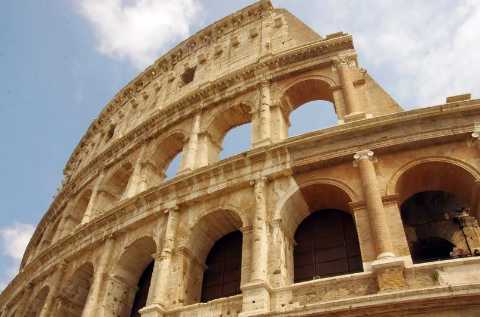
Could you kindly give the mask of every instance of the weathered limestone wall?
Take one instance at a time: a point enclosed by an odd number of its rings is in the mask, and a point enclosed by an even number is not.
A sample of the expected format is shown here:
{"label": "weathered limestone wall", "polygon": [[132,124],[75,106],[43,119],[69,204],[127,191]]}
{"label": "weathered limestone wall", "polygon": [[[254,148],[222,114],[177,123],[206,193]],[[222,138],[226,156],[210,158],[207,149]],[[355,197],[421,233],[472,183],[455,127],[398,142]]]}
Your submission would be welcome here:
{"label": "weathered limestone wall", "polygon": [[[1,316],[129,316],[139,278],[152,262],[153,273],[143,317],[176,316],[361,316],[367,309],[370,316],[477,316],[480,295],[479,258],[471,257],[414,265],[400,210],[401,203],[417,192],[442,191],[454,194],[472,213],[459,221],[470,247],[480,246],[480,228],[476,218],[480,214],[479,195],[480,166],[477,123],[480,119],[480,101],[465,98],[439,106],[403,112],[399,105],[358,65],[351,36],[341,32],[321,37],[285,10],[273,9],[269,1],[260,1],[204,29],[165,55],[120,92],[89,129],[67,164],[65,184],[39,225],[24,256],[22,270],[0,296]],[[293,284],[295,232],[304,219],[320,209],[339,209],[353,216],[358,236],[363,272]],[[217,240],[238,229],[242,234],[241,294],[200,304],[206,257]],[[329,101],[339,120],[337,126],[288,139],[290,112],[312,100]],[[251,150],[219,162],[223,138],[231,128],[251,122]],[[181,152],[181,165],[175,178],[166,181],[165,172],[172,159]],[[463,239],[451,238],[457,246]]]}

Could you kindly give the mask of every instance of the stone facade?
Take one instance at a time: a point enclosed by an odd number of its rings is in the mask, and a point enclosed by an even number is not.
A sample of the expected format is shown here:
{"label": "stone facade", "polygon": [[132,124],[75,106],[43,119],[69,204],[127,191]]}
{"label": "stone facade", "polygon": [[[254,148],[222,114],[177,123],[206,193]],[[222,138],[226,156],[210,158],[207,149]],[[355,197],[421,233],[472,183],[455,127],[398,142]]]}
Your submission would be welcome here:
{"label": "stone facade", "polygon": [[[285,10],[273,8],[269,1],[260,1],[219,21],[179,44],[120,91],[92,124],[65,166],[65,182],[28,245],[19,273],[0,296],[1,317],[20,316],[114,316],[129,317],[142,274],[150,262],[154,264],[145,307],[139,310],[142,317],[228,316],[480,316],[480,257],[473,256],[480,244],[479,213],[480,150],[479,145],[480,100],[471,100],[469,95],[449,97],[445,104],[405,112],[358,64],[351,36],[341,32],[321,37]],[[360,247],[363,272],[294,282],[294,254],[296,229],[312,212],[325,209],[341,209],[353,217]],[[402,222],[401,204],[418,192],[449,192],[467,208],[447,219],[458,226],[444,234],[457,248],[469,253],[419,264],[413,251],[420,238]],[[218,239],[237,229],[242,233],[240,294],[200,303],[206,258]],[[289,114],[298,107],[311,100],[330,100],[339,120],[337,126],[288,139]],[[224,136],[231,128],[251,122],[251,150],[219,161]],[[178,173],[173,179],[165,180],[165,169],[178,152],[183,156]]]}

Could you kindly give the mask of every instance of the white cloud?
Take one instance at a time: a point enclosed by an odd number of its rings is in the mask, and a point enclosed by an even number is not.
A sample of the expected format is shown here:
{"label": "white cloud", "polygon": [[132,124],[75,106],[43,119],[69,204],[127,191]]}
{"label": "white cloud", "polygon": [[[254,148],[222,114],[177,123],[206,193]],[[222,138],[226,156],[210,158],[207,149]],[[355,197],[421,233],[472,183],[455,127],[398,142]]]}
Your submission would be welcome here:
{"label": "white cloud", "polygon": [[92,24],[98,43],[98,49],[101,53],[110,57],[129,60],[136,68],[144,68],[158,58],[166,47],[182,40],[188,36],[192,24],[196,22],[201,11],[200,3],[196,0],[112,0],[80,0],[80,13]]}
{"label": "white cloud", "polygon": [[389,90],[404,106],[421,105],[430,105],[444,102],[446,96],[468,92],[480,97],[480,65],[478,58],[480,47],[480,1],[474,0],[401,1],[393,0],[367,0],[363,1],[351,0],[297,1],[278,0],[275,5],[288,8],[295,14],[301,15],[317,32],[324,34],[341,31],[353,34],[357,50],[361,58],[362,65],[379,78],[380,84],[386,85]]}
{"label": "white cloud", "polygon": [[34,225],[29,224],[16,223],[9,227],[0,228],[0,253],[4,256],[6,265],[6,268],[2,270],[2,276],[0,276],[0,290],[4,288],[9,280],[18,272],[19,266],[25,250],[30,239],[34,231]]}

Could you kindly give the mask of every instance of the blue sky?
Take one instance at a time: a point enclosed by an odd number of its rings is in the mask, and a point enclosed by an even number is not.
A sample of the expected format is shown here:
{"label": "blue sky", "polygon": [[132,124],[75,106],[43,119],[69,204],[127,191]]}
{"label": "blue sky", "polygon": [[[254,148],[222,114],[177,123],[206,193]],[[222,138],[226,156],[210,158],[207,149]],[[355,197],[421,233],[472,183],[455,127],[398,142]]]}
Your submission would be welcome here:
{"label": "blue sky", "polygon": [[[145,67],[178,42],[207,25],[251,3],[253,1],[190,0],[5,0],[0,15],[0,202],[0,290],[17,270],[20,257],[34,227],[50,204],[62,177],[62,169],[70,154],[91,122],[115,93]],[[480,64],[477,57],[480,47],[480,2],[476,0],[401,1],[387,0],[278,0],[273,5],[288,9],[322,35],[342,31],[353,33],[361,64],[406,108],[439,104],[449,95],[471,92],[477,98],[480,93]],[[334,124],[333,110],[327,105],[312,104],[294,113],[292,135]],[[248,147],[248,127],[242,127],[227,136],[224,157]]]}

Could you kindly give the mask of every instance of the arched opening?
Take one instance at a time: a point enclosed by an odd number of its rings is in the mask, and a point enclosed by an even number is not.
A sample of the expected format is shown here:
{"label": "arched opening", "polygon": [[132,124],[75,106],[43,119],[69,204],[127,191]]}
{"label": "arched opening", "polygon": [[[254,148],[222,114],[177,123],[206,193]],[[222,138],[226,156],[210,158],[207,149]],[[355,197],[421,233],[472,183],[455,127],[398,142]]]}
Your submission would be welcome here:
{"label": "arched opening", "polygon": [[137,291],[133,303],[130,317],[139,317],[141,316],[139,312],[142,308],[146,306],[153,272],[154,266],[154,261],[152,261],[147,267],[142,274],[137,285]]}
{"label": "arched opening", "polygon": [[405,172],[399,177],[395,188],[399,196],[401,214],[404,228],[413,263],[420,263],[448,259],[458,257],[471,256],[480,245],[478,237],[479,232],[477,220],[471,214],[472,196],[475,185],[475,179],[468,171],[461,167],[448,162],[425,162],[412,167]]}
{"label": "arched opening", "polygon": [[58,230],[59,224],[61,220],[59,216],[54,222],[48,225],[42,237],[39,248],[42,250],[48,247],[54,242],[54,238]]}
{"label": "arched opening", "polygon": [[58,314],[61,316],[77,317],[81,317],[86,304],[93,278],[94,271],[92,263],[86,263],[76,270],[69,280],[67,280],[60,295],[60,301],[62,305],[59,305],[59,310]]}
{"label": "arched opening", "polygon": [[144,177],[148,183],[148,187],[159,185],[163,181],[166,179],[173,178],[181,169],[181,163],[185,138],[183,134],[179,133],[175,133],[158,143],[153,145],[156,147],[153,150],[151,155],[143,166]]}
{"label": "arched opening", "polygon": [[462,229],[461,223],[457,217],[461,215],[465,205],[457,200],[453,194],[442,191],[425,191],[413,195],[404,202],[401,206],[401,214],[413,262],[418,263],[449,259],[456,256],[470,256],[472,253],[467,237]]}
{"label": "arched opening", "polygon": [[338,121],[339,117],[337,113],[331,88],[327,82],[321,79],[314,78],[304,80],[296,83],[286,90],[282,98],[283,106],[291,110],[289,117],[290,125],[288,132],[289,136],[297,135],[336,125]]}
{"label": "arched opening", "polygon": [[205,302],[218,298],[238,294],[240,290],[242,262],[243,236],[239,230],[242,226],[242,221],[236,212],[229,210],[219,210],[210,213],[203,217],[192,227],[190,236],[186,243],[191,251],[191,256],[189,259],[189,263],[185,269],[186,281],[185,298],[184,303],[188,305],[200,301]]}
{"label": "arched opening", "polygon": [[246,123],[231,129],[228,131],[226,133],[223,140],[222,149],[220,153],[220,158],[221,160],[232,156],[249,150],[251,141],[250,142],[251,123]]}
{"label": "arched opening", "polygon": [[128,185],[129,180],[133,172],[133,168],[131,162],[127,162],[118,168],[112,171],[112,173],[108,176],[106,178],[102,185],[101,185],[97,194],[97,200],[95,203],[95,209],[100,212],[104,212],[108,210],[114,206],[118,202],[123,199]]}
{"label": "arched opening", "polygon": [[334,126],[339,122],[336,113],[332,109],[332,105],[330,102],[317,100],[306,103],[292,111],[290,115],[290,124],[288,132],[288,136],[295,136],[318,130]]}
{"label": "arched opening", "polygon": [[214,299],[236,295],[240,293],[241,273],[242,245],[242,233],[238,230],[228,234],[217,241],[212,248],[209,253],[206,260],[206,267],[203,278],[201,301],[206,302]]}
{"label": "arched opening", "polygon": [[[216,114],[214,120],[210,123],[202,137],[201,141],[208,154],[208,163],[210,164],[229,156],[249,149],[250,147],[251,113],[251,108],[245,104],[238,104],[220,113]],[[225,138],[228,132],[229,136],[227,140]],[[228,140],[228,144],[224,142]]]}
{"label": "arched opening", "polygon": [[354,273],[363,271],[363,266],[359,239],[357,233],[356,223],[350,211],[351,196],[343,189],[335,185],[327,183],[314,183],[301,186],[282,204],[279,215],[284,228],[276,235],[278,250],[272,250],[273,266],[280,271],[279,280],[283,275],[285,280],[273,281],[279,285],[287,285],[292,282],[296,283],[331,276]]}
{"label": "arched opening", "polygon": [[75,227],[81,223],[89,204],[91,198],[92,192],[90,189],[87,189],[82,192],[81,192],[76,201],[73,207],[71,208],[70,213],[70,220],[72,223],[71,227]]}
{"label": "arched opening", "polygon": [[146,304],[153,267],[152,256],[157,250],[155,243],[151,237],[144,237],[132,243],[121,256],[118,262],[114,267],[112,276],[107,287],[107,295],[106,308],[110,316],[125,317],[139,316],[139,310],[143,308]]}
{"label": "arched opening", "polygon": [[25,314],[26,317],[39,317],[44,305],[49,292],[49,287],[45,286],[47,287],[42,288],[34,298],[30,301],[30,306],[27,310]]}
{"label": "arched opening", "polygon": [[314,212],[303,221],[298,228],[295,234],[294,263],[294,282],[296,283],[326,277],[354,273],[362,271],[362,262],[357,234],[354,222],[351,215],[342,211],[334,209],[328,209]]}
{"label": "arched opening", "polygon": [[182,157],[182,152],[180,152],[175,155],[175,156],[170,162],[167,167],[165,173],[165,179],[170,179],[176,176],[176,175],[180,168]]}

